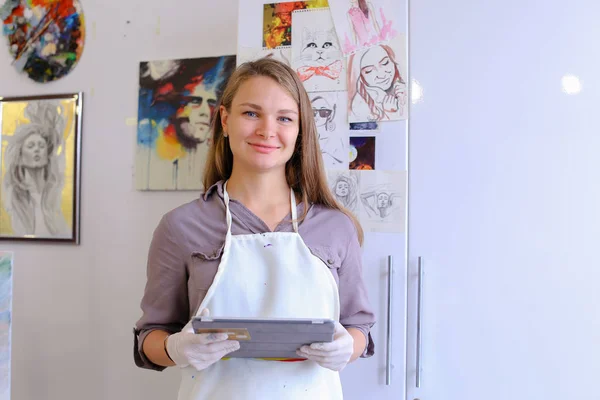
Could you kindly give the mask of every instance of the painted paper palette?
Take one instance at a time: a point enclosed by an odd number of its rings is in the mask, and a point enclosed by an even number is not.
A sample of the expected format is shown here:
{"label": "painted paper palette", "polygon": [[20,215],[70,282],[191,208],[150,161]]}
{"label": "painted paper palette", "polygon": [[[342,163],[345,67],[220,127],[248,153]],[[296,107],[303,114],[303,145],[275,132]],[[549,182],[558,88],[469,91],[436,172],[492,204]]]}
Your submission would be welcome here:
{"label": "painted paper palette", "polygon": [[14,59],[13,63],[18,70],[25,73],[33,80],[40,83],[54,81],[68,74],[75,66],[79,60],[83,51],[85,32],[84,18],[80,3],[76,0],[7,0],[0,8],[0,18],[3,22],[3,34],[7,39],[10,53]]}

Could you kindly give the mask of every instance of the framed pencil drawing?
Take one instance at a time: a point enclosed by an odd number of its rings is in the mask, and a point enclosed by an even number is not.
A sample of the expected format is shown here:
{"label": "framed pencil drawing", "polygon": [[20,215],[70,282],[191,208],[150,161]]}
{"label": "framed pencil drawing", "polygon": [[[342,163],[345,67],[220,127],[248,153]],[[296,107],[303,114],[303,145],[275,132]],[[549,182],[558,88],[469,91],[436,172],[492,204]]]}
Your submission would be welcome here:
{"label": "framed pencil drawing", "polygon": [[25,97],[0,97],[1,178],[0,189],[0,240],[28,240],[70,242],[79,245],[80,185],[82,99],[82,93],[65,94]]}

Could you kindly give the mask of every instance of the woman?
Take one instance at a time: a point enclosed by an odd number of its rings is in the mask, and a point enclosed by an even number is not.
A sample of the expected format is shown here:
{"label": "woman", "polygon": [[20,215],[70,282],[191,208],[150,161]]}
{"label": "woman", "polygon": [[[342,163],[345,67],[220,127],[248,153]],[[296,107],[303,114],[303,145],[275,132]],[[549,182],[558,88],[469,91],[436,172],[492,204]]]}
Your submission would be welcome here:
{"label": "woman", "polygon": [[349,122],[381,121],[396,120],[406,118],[406,84],[401,75],[392,49],[386,45],[378,45],[367,50],[360,55],[352,55],[349,59],[349,65],[351,65],[350,80],[354,78],[356,82],[355,86],[350,85],[349,97],[351,101],[349,113]]}
{"label": "woman", "polygon": [[[238,399],[241,393],[251,393],[254,398],[310,399],[315,398],[342,399],[339,372],[349,361],[374,354],[369,331],[374,322],[361,274],[361,251],[362,231],[357,221],[337,203],[328,188],[317,143],[317,134],[309,98],[295,72],[283,63],[265,58],[239,66],[230,78],[213,121],[211,146],[204,176],[205,193],[198,199],[166,214],[155,231],[148,257],[148,279],[142,303],[143,317],[137,322],[135,355],[138,366],[159,370],[175,365],[183,368],[179,399]],[[238,358],[220,359],[239,348],[239,343],[218,335],[193,334],[189,321],[194,315],[276,318],[330,318],[336,321],[334,341],[303,346],[298,352],[301,362],[285,362]]]}
{"label": "woman", "polygon": [[62,114],[58,112],[60,105],[52,101],[41,101],[28,104],[24,113],[31,123],[19,125],[7,145],[4,162],[6,171],[3,182],[3,200],[4,206],[11,218],[11,225],[15,235],[31,235],[48,238],[69,236],[69,230],[61,211],[61,194],[64,182],[59,163],[60,159],[57,151],[62,142],[61,135],[64,125]]}

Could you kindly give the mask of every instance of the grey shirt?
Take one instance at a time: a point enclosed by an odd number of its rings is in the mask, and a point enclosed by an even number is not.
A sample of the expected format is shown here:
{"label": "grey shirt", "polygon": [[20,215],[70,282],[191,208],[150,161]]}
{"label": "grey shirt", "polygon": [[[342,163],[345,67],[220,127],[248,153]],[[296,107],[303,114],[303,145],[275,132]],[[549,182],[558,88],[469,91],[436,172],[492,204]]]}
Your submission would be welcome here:
{"label": "grey shirt", "polygon": [[[147,267],[147,281],[141,307],[143,313],[134,330],[134,359],[139,367],[158,370],[165,369],[148,360],[142,350],[143,341],[149,332],[159,329],[172,333],[179,332],[194,315],[212,283],[219,264],[227,231],[223,190],[223,182],[219,182],[207,190],[199,199],[183,205],[164,215],[154,233],[149,251]],[[368,357],[374,354],[374,345],[369,330],[376,321],[370,306],[362,276],[362,261],[361,250],[353,223],[347,216],[338,210],[328,209],[320,205],[310,205],[306,218],[299,225],[299,233],[310,251],[326,264],[338,285],[340,302],[340,324],[359,329],[367,339],[367,346],[361,357]],[[257,234],[271,231],[264,222],[241,203],[231,199],[232,235]],[[275,232],[292,232],[291,213],[276,227]],[[304,211],[304,203],[300,203],[296,211],[300,217]]]}

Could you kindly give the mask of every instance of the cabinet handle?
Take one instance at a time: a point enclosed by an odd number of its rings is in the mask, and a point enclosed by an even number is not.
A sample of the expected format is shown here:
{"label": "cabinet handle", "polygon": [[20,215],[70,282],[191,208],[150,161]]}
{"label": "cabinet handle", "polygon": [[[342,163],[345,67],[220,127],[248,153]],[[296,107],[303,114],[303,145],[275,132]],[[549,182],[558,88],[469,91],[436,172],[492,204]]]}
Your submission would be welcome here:
{"label": "cabinet handle", "polygon": [[417,337],[416,360],[416,387],[420,389],[421,383],[421,373],[422,365],[421,367],[422,347],[422,313],[423,271],[423,262],[422,257],[418,257],[418,282],[417,305]]}
{"label": "cabinet handle", "polygon": [[393,258],[390,254],[388,257],[388,288],[387,321],[387,344],[386,367],[386,384],[387,386],[391,385],[392,355],[392,316],[393,294]]}

